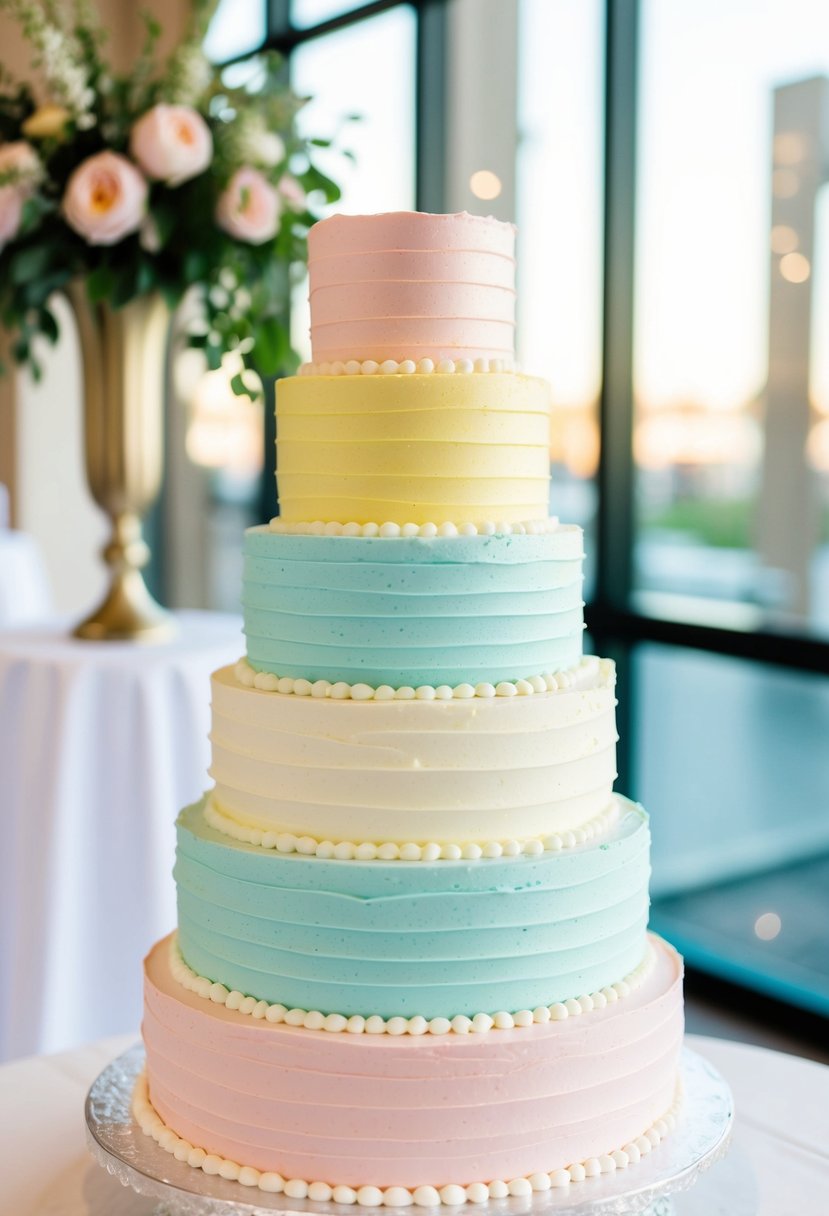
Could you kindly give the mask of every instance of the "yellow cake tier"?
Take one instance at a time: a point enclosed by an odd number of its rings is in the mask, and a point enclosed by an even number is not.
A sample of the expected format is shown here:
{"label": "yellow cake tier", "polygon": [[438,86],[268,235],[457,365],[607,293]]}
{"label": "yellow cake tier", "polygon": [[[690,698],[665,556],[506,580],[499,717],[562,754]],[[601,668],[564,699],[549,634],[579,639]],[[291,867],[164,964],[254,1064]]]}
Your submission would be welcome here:
{"label": "yellow cake tier", "polygon": [[277,387],[277,477],[281,517],[287,521],[312,521],[426,523],[498,521],[515,522],[548,517],[549,468],[549,386],[544,380],[513,373],[485,375],[453,375],[301,376],[280,381]]}

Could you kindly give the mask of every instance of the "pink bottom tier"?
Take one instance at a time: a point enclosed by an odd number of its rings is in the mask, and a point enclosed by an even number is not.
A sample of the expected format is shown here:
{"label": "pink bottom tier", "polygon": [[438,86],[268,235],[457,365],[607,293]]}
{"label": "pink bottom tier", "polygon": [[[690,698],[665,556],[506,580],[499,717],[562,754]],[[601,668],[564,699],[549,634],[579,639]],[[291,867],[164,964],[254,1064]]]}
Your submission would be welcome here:
{"label": "pink bottom tier", "polygon": [[683,1029],[681,960],[667,944],[651,937],[657,961],[642,985],[614,1004],[563,1021],[477,1034],[414,1037],[338,1034],[258,1020],[187,991],[170,976],[168,939],[157,945],[147,959],[144,1027],[150,1100],[161,1119],[181,1137],[215,1155],[288,1177],[353,1186],[410,1187],[508,1179],[562,1168],[612,1151],[634,1140],[672,1107]]}

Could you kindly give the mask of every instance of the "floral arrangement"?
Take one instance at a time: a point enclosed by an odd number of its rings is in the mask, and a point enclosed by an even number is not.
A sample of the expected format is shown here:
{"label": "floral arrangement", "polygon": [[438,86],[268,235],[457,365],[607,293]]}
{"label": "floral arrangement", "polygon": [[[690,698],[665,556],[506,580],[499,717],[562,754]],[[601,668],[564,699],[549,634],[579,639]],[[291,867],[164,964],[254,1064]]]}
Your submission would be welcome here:
{"label": "floral arrangement", "polygon": [[255,391],[247,369],[266,376],[294,369],[297,361],[289,341],[288,312],[291,270],[305,263],[307,229],[317,218],[313,205],[337,200],[339,187],[312,162],[314,147],[327,147],[330,141],[299,137],[294,120],[303,102],[286,87],[278,56],[257,56],[252,79],[242,86],[229,87],[224,73],[207,61],[201,46],[217,0],[196,0],[188,33],[166,61],[157,61],[158,24],[145,15],[145,43],[128,75],[114,75],[105,58],[105,33],[89,0],[0,0],[0,10],[16,20],[29,45],[46,98],[39,103],[29,83],[17,83],[0,66],[0,323],[14,331],[13,358],[39,376],[36,339],[57,340],[59,330],[49,299],[71,280],[84,279],[91,302],[105,301],[117,308],[158,289],[174,308],[190,288],[200,288],[204,322],[189,338],[204,349],[210,369],[218,369],[225,354],[238,351],[245,369],[233,379],[236,392]]}

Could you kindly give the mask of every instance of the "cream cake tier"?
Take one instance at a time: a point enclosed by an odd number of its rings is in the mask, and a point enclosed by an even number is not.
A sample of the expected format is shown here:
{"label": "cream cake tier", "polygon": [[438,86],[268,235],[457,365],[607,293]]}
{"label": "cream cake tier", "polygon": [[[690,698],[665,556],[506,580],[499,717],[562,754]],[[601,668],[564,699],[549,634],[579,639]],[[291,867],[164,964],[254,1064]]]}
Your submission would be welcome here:
{"label": "cream cake tier", "polygon": [[513,371],[514,230],[490,218],[397,214],[324,220],[309,237],[313,364],[277,387],[279,518],[244,536],[244,659],[212,676],[211,789],[177,824],[178,931],[147,959],[144,1031],[148,1070],[135,1095],[140,1126],[182,1161],[262,1190],[367,1206],[454,1205],[563,1186],[635,1162],[670,1129],[675,1115],[682,1022],[681,960],[668,946],[647,934],[650,830],[644,810],[614,793],[616,737],[614,664],[583,653],[582,532],[549,519],[549,393],[546,384]]}
{"label": "cream cake tier", "polygon": [[329,695],[305,696],[244,686],[231,667],[212,676],[212,806],[235,825],[333,842],[442,844],[538,839],[585,828],[608,813],[615,774],[615,675],[612,663],[590,658],[566,676],[567,687],[525,695],[431,699],[353,700]]}
{"label": "cream cake tier", "polygon": [[[499,1183],[492,1192],[504,1195],[511,1180],[530,1178],[527,1188],[563,1184],[639,1158],[666,1129],[662,1121],[675,1103],[678,1060],[683,1030],[680,959],[667,945],[653,938],[649,969],[635,988],[624,985],[560,1020],[533,1021],[513,1028],[398,1034],[343,1028],[340,1033],[297,1025],[250,1014],[183,988],[171,971],[169,940],[159,944],[147,960],[144,1032],[149,1072],[149,1107],[142,1089],[137,1112],[149,1131],[164,1135],[154,1116],[178,1134],[165,1142],[172,1152],[218,1172],[223,1161],[233,1163],[224,1176],[237,1177],[246,1166],[245,1182],[271,1189],[302,1195],[298,1182],[373,1188],[365,1201],[381,1201],[374,1188],[434,1188],[418,1200],[440,1203],[439,1187]],[[464,1192],[443,1199],[464,1202]]]}

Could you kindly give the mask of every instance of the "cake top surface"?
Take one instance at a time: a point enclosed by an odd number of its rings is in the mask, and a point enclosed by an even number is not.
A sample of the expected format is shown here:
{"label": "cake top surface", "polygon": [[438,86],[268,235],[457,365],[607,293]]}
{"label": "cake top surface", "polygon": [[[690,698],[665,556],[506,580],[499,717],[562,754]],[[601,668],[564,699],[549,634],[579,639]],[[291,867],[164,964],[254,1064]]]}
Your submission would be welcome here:
{"label": "cake top surface", "polygon": [[446,214],[400,211],[363,215],[336,214],[315,224],[309,232],[309,262],[317,258],[384,249],[405,251],[424,250],[471,250],[498,254],[510,258],[514,256],[515,226],[494,218],[474,215],[464,212]]}

